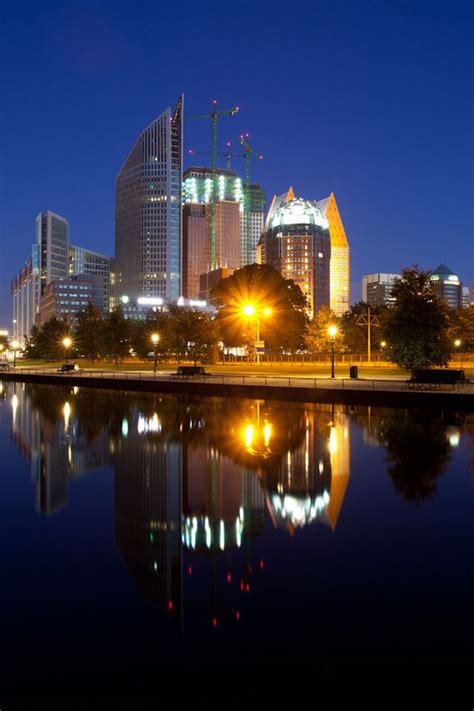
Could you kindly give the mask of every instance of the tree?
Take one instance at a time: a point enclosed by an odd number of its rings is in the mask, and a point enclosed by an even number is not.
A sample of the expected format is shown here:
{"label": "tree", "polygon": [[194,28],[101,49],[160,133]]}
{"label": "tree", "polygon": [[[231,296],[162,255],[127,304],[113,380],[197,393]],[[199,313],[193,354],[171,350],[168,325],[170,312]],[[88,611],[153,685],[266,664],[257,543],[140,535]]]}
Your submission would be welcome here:
{"label": "tree", "polygon": [[[275,350],[294,351],[304,346],[304,332],[307,321],[306,311],[307,301],[300,288],[291,280],[283,278],[280,273],[268,265],[252,264],[235,271],[233,275],[221,280],[211,293],[211,298],[216,301],[218,309],[218,321],[222,338],[226,346],[240,346],[254,341],[256,334],[255,319],[246,319],[241,311],[246,304],[252,304],[259,313],[260,338],[265,341],[267,348]],[[264,309],[270,309],[269,315],[264,315]]]}
{"label": "tree", "polygon": [[457,350],[461,352],[471,351],[474,350],[474,306],[470,306],[469,308],[458,309],[451,314],[451,324],[450,335],[453,342],[457,339],[461,340],[461,344]]}
{"label": "tree", "polygon": [[79,313],[75,333],[75,342],[80,354],[94,362],[104,351],[104,320],[100,311],[95,305],[89,303],[85,310]]}
{"label": "tree", "polygon": [[[340,321],[340,325],[344,338],[344,349],[351,353],[363,354],[367,353],[368,341],[367,325],[359,325],[357,322],[360,316],[367,316],[368,304],[362,301],[350,306],[350,310],[343,314]],[[379,350],[380,346],[380,341],[383,340],[382,334],[387,310],[387,307],[371,307],[371,316],[376,316],[381,327],[371,327],[371,345],[372,351]]]}
{"label": "tree", "polygon": [[168,335],[170,348],[179,360],[185,358],[192,360],[196,366],[197,361],[208,363],[215,362],[218,351],[219,331],[216,321],[207,313],[197,310],[173,306],[170,310],[170,317],[168,325]]}
{"label": "tree", "polygon": [[116,365],[121,361],[129,354],[130,346],[130,341],[131,331],[130,322],[125,318],[121,307],[117,306],[106,317],[104,323],[104,347],[106,355],[114,359]]}
{"label": "tree", "polygon": [[[169,313],[149,311],[146,320],[142,321],[136,320],[131,323],[131,342],[133,349],[139,358],[145,362],[149,360],[156,349],[159,360],[164,360],[168,357],[170,350],[169,326],[170,318]],[[152,343],[151,336],[155,333],[159,335],[159,340],[156,346]]]}
{"label": "tree", "polygon": [[328,333],[328,329],[330,325],[336,325],[338,328],[338,333],[335,339],[335,350],[338,351],[342,350],[342,334],[339,326],[338,319],[332,310],[328,306],[323,306],[314,317],[307,325],[305,331],[305,344],[307,349],[312,353],[317,353],[328,352],[331,348],[331,339]]}
{"label": "tree", "polygon": [[62,342],[65,336],[69,334],[69,328],[67,323],[53,316],[41,325],[33,325],[31,336],[27,341],[25,351],[26,357],[50,360],[60,360],[64,355],[64,347]]}
{"label": "tree", "polygon": [[388,310],[385,324],[383,330],[384,337],[389,343],[391,361],[408,370],[436,365],[446,366],[451,356],[453,344],[449,334],[450,318],[449,307],[434,293],[429,271],[422,271],[415,264],[414,267],[402,269],[401,278],[395,280],[392,291],[395,302]]}

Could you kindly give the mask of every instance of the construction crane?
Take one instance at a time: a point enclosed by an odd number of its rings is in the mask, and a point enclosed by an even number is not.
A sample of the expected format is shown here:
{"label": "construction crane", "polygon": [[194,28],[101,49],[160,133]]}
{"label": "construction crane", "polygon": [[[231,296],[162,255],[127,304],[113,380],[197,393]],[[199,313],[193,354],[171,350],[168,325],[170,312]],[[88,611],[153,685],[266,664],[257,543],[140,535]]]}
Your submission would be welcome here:
{"label": "construction crane", "polygon": [[252,247],[251,240],[251,200],[250,177],[250,160],[253,155],[257,157],[259,160],[263,160],[263,155],[259,154],[250,144],[248,140],[249,134],[247,133],[240,136],[240,143],[244,148],[244,152],[243,156],[246,162],[245,182],[244,191],[244,212],[245,234],[245,241],[246,249],[245,262],[250,264],[250,259]]}
{"label": "construction crane", "polygon": [[217,185],[217,125],[218,119],[227,116],[232,116],[239,112],[238,106],[225,110],[217,111],[217,100],[212,100],[213,110],[210,114],[196,115],[188,117],[190,120],[199,119],[211,119],[212,125],[212,147],[211,170],[212,199],[211,202],[211,229],[210,256],[211,271],[218,266],[216,262],[216,207]]}

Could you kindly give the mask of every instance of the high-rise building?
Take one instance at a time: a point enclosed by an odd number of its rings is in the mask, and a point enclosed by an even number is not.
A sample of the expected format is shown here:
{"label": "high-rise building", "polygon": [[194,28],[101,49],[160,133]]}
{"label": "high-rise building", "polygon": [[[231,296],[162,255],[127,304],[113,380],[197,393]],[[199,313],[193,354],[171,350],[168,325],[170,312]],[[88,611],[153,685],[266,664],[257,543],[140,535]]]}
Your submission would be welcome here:
{"label": "high-rise building", "polygon": [[331,248],[329,230],[329,223],[315,203],[296,197],[291,186],[287,193],[273,198],[265,223],[265,229],[262,234],[258,249],[258,262],[269,264],[279,271],[284,278],[292,279],[301,289],[308,302],[308,312],[311,317],[322,307],[330,305],[330,270]]}
{"label": "high-rise building", "polygon": [[32,250],[32,256],[12,281],[11,290],[13,301],[13,337],[23,345],[25,338],[29,337],[37,316],[41,299],[50,281],[67,278],[69,269],[69,225],[68,220],[49,210],[39,214],[36,219],[36,238]]}
{"label": "high-rise building", "polygon": [[[249,192],[249,213],[244,211],[244,188],[242,180],[232,169],[220,169],[217,174],[216,233],[215,265],[211,265],[211,222],[212,172],[210,168],[192,166],[185,171],[183,183],[183,295],[189,298],[197,298],[199,291],[199,279],[201,275],[218,268],[237,269],[245,264],[254,262],[256,246],[262,230],[264,219],[265,199],[263,191],[259,185],[251,184]],[[250,252],[247,257],[247,229],[249,230]]]}
{"label": "high-rise building", "polygon": [[431,279],[433,283],[435,293],[447,303],[449,307],[453,309],[462,308],[463,304],[462,283],[457,275],[452,272],[446,265],[440,264],[431,274]]}
{"label": "high-rise building", "polygon": [[33,267],[33,261],[31,257],[13,279],[11,285],[11,290],[13,302],[13,338],[23,346],[26,338],[30,336],[32,328],[34,324],[35,312],[35,297],[37,285],[37,277],[35,278]]}
{"label": "high-rise building", "polygon": [[78,246],[70,245],[69,252],[69,276],[86,275],[97,275],[102,277],[103,289],[103,293],[99,300],[97,297],[94,302],[104,313],[110,312],[114,279],[114,259],[106,255]]}
{"label": "high-rise building", "polygon": [[67,277],[69,272],[69,225],[68,220],[49,210],[38,215],[36,219],[36,243],[33,249],[33,267],[38,269],[39,279],[36,307],[38,307],[40,298],[44,294],[46,287],[51,281]]}
{"label": "high-rise building", "polygon": [[331,246],[330,279],[330,308],[338,317],[349,310],[350,302],[350,248],[336,201],[334,193],[332,191],[329,197],[315,203],[329,223],[329,227]]}
{"label": "high-rise building", "polygon": [[362,301],[373,307],[381,307],[391,305],[394,303],[391,293],[395,279],[400,278],[400,274],[380,273],[375,273],[362,276]]}
{"label": "high-rise building", "polygon": [[174,108],[169,107],[140,134],[116,179],[116,290],[119,297],[126,296],[130,299],[147,298],[177,299],[181,294],[182,204],[182,158],[184,97],[180,96]]}

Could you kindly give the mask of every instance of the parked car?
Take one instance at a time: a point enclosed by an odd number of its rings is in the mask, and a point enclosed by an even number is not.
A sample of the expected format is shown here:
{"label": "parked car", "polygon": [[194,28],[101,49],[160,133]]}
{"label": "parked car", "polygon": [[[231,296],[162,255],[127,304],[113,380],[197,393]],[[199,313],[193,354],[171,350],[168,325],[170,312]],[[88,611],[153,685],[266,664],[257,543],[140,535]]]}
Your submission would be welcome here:
{"label": "parked car", "polygon": [[72,363],[64,363],[58,370],[58,372],[65,373],[73,372],[75,371],[79,371],[80,369],[78,364]]}
{"label": "parked car", "polygon": [[0,371],[3,371],[10,370],[10,364],[7,362],[0,362]]}

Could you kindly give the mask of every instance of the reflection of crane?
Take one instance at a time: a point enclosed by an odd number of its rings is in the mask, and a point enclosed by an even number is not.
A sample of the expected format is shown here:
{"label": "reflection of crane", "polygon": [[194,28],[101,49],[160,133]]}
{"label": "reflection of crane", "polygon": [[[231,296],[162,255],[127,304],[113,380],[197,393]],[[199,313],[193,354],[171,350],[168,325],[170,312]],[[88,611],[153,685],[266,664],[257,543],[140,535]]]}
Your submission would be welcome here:
{"label": "reflection of crane", "polygon": [[218,119],[224,116],[231,116],[235,114],[239,111],[239,107],[234,107],[228,110],[216,111],[217,101],[213,99],[213,111],[208,114],[190,116],[189,119],[211,119],[212,123],[212,148],[211,171],[212,196],[211,209],[211,232],[210,255],[211,270],[217,268],[216,259],[216,206],[217,184],[217,177],[216,173],[217,165],[217,123]]}
{"label": "reflection of crane", "polygon": [[244,191],[244,212],[245,234],[245,263],[250,264],[251,251],[252,247],[251,240],[251,200],[250,177],[250,160],[253,154],[260,160],[262,160],[263,156],[253,149],[248,142],[249,133],[240,135],[240,143],[244,148],[244,152],[243,156],[246,162],[245,182]]}

